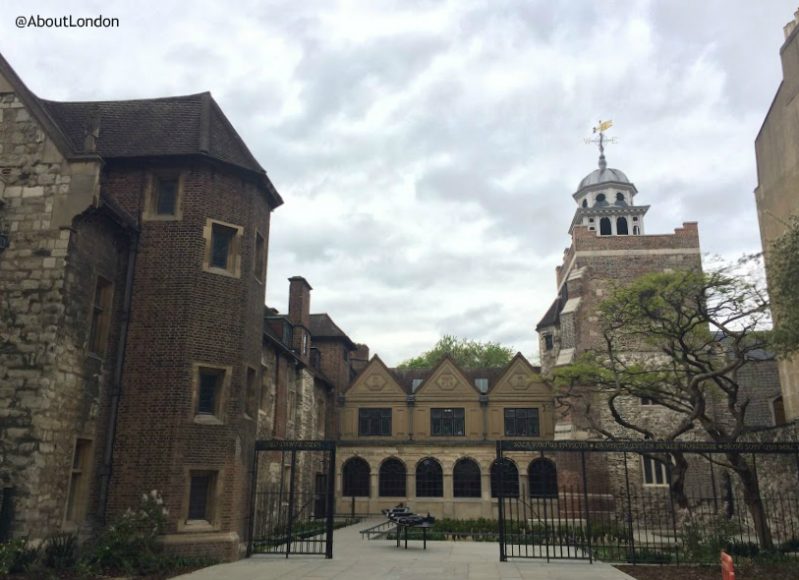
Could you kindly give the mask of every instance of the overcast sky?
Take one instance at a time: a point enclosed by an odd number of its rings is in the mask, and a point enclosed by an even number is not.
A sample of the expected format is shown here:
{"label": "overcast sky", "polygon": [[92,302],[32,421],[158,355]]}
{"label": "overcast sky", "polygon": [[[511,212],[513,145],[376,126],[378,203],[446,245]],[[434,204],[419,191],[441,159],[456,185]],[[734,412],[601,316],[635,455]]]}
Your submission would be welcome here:
{"label": "overcast sky", "polygon": [[[597,167],[597,148],[583,143],[598,119],[613,119],[617,144],[607,146],[608,165],[623,170],[639,189],[638,204],[651,204],[646,223],[647,233],[670,232],[684,221],[698,221],[703,252],[732,256],[760,249],[753,193],[756,177],[753,141],[781,79],[779,55],[784,26],[799,5],[799,0],[538,1],[478,0],[253,1],[133,2],[38,2],[5,0],[0,18],[0,49],[29,87],[41,97],[60,100],[95,100],[155,97],[211,91],[286,201],[273,215],[269,254],[267,304],[286,310],[289,275],[304,275],[313,286],[312,311],[329,313],[355,342],[365,342],[390,365],[429,348],[443,334],[496,341],[537,357],[535,325],[555,295],[554,270],[569,242],[567,232],[575,207],[571,196],[581,178]],[[121,26],[106,30],[16,28],[15,16],[116,16]]]}

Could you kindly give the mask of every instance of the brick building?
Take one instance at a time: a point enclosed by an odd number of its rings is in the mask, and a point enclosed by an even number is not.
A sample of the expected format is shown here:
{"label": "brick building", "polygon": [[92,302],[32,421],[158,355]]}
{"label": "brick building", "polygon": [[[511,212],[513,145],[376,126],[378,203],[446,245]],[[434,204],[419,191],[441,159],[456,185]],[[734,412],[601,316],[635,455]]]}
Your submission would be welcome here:
{"label": "brick building", "polygon": [[[799,216],[799,196],[797,192],[799,181],[799,123],[798,119],[799,103],[795,97],[799,91],[799,10],[794,17],[784,28],[785,42],[780,50],[783,78],[755,141],[758,184],[754,191],[767,274],[769,270],[769,251],[773,242],[783,234],[788,226],[790,216]],[[779,372],[784,400],[785,415],[789,421],[799,418],[799,356],[779,360]]]}

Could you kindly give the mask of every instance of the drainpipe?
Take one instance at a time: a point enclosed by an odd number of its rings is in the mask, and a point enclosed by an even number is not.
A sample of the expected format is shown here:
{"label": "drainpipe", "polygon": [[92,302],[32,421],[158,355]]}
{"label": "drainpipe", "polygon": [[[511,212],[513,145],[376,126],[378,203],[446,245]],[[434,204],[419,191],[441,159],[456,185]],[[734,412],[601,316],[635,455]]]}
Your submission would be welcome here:
{"label": "drainpipe", "polygon": [[121,316],[120,339],[117,348],[111,393],[109,419],[108,419],[99,492],[99,517],[101,522],[105,524],[110,480],[111,475],[113,454],[120,398],[122,393],[122,379],[132,298],[132,290],[137,249],[139,237],[137,232],[131,232],[122,312]]}

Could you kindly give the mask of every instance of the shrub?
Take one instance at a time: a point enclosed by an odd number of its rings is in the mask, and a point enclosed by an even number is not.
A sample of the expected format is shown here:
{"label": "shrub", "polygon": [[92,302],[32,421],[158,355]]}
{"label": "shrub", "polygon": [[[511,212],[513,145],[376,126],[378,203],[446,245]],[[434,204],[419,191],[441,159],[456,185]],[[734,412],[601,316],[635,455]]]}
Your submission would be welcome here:
{"label": "shrub", "polygon": [[43,559],[44,563],[47,567],[57,571],[63,571],[72,569],[77,564],[78,556],[78,540],[76,534],[61,533],[48,537],[44,544],[43,551]]}
{"label": "shrub", "polygon": [[161,567],[161,555],[162,547],[158,539],[165,529],[167,512],[163,505],[163,499],[156,489],[147,494],[143,494],[139,508],[135,511],[129,508],[120,518],[101,532],[95,543],[91,562],[106,570],[121,570],[128,574],[157,572]]}
{"label": "shrub", "polygon": [[23,572],[29,568],[39,557],[39,548],[28,547],[27,542],[27,538],[17,538],[0,544],[0,575],[4,576],[10,573],[18,573]]}

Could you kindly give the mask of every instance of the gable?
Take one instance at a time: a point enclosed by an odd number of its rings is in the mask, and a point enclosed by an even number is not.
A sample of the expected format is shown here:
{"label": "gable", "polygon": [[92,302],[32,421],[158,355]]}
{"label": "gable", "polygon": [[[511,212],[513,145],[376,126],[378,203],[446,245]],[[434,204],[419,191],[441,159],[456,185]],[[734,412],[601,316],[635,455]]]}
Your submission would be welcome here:
{"label": "gable", "polygon": [[552,397],[552,388],[543,381],[538,373],[521,354],[517,354],[508,366],[503,374],[496,383],[490,392],[490,397],[514,398],[539,397]]}
{"label": "gable", "polygon": [[428,399],[458,399],[477,400],[480,394],[478,390],[453,362],[450,358],[445,358],[433,372],[419,387],[416,392],[417,401]]}
{"label": "gable", "polygon": [[370,400],[374,401],[385,400],[405,400],[406,393],[396,380],[382,361],[375,355],[345,392],[347,400]]}

